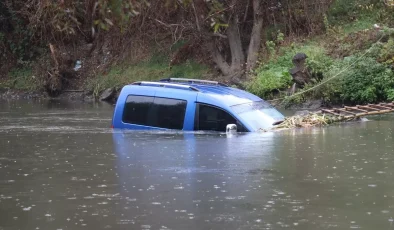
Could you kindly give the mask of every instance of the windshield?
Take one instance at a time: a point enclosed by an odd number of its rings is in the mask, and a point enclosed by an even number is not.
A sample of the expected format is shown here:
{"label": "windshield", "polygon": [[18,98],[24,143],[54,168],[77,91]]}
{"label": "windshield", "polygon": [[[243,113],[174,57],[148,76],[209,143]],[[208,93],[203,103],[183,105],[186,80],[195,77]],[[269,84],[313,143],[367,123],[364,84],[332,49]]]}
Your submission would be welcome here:
{"label": "windshield", "polygon": [[264,101],[255,102],[238,105],[232,106],[232,108],[242,119],[246,123],[254,129],[255,131],[265,129],[271,128],[271,127],[279,122],[283,121],[284,118],[282,114],[278,112],[275,108],[268,103]]}

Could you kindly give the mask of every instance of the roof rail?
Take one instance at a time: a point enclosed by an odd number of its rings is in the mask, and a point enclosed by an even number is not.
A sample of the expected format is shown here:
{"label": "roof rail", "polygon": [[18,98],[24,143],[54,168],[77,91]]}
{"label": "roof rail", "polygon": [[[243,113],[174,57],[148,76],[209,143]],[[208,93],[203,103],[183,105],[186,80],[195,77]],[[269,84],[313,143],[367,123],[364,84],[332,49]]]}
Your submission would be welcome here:
{"label": "roof rail", "polygon": [[132,83],[132,85],[152,86],[163,87],[174,88],[183,89],[187,89],[195,91],[199,91],[198,89],[192,86],[189,86],[180,84],[176,84],[160,82],[155,82],[143,81],[140,81]]}
{"label": "roof rail", "polygon": [[218,85],[228,87],[228,85],[221,83],[220,83],[216,81],[202,80],[197,79],[179,78],[166,78],[168,79],[163,79],[159,81],[162,82],[183,82],[192,84],[194,83],[205,84]]}

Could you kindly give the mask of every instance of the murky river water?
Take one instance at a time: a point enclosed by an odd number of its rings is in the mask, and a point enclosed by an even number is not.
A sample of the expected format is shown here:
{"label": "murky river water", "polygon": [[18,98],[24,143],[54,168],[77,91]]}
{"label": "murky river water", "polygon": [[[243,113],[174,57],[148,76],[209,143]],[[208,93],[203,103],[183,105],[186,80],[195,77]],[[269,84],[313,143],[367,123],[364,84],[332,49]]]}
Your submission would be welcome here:
{"label": "murky river water", "polygon": [[169,133],[134,133],[114,132],[109,128],[112,114],[112,106],[105,104],[90,104],[55,102],[11,102],[1,101],[0,106],[0,229],[172,229],[176,230],[197,229],[365,229],[394,229],[394,116],[371,117],[369,122],[359,122],[323,128],[296,130],[271,133],[230,136],[215,134]]}

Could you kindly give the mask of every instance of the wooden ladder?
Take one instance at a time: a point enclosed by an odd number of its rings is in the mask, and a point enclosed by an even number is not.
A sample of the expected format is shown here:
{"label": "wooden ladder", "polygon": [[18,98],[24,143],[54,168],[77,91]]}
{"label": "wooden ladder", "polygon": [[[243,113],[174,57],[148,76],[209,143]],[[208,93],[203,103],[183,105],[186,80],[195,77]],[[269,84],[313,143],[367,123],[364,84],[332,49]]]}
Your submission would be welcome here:
{"label": "wooden ladder", "polygon": [[389,103],[369,104],[368,105],[346,106],[342,108],[328,109],[323,109],[320,111],[323,115],[324,113],[340,117],[343,119],[349,119],[356,118],[369,115],[373,115],[389,113],[394,112],[394,102]]}

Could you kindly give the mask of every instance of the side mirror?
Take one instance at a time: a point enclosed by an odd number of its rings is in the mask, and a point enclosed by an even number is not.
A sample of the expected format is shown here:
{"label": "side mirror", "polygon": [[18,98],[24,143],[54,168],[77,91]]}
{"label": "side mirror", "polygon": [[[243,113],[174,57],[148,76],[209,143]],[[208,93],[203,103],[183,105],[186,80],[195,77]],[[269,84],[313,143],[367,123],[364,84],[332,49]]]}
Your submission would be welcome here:
{"label": "side mirror", "polygon": [[235,124],[228,124],[226,127],[226,133],[236,133],[237,131],[237,125]]}

